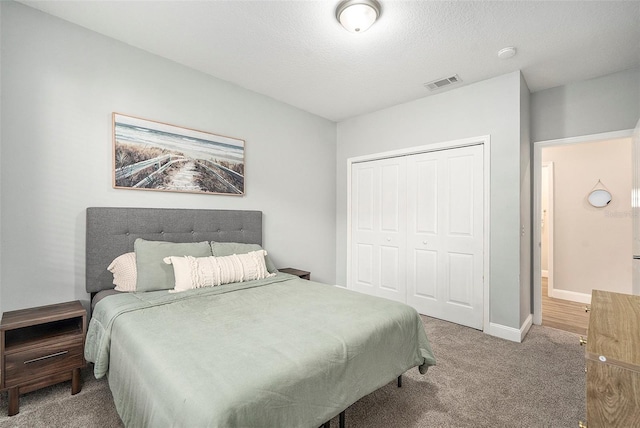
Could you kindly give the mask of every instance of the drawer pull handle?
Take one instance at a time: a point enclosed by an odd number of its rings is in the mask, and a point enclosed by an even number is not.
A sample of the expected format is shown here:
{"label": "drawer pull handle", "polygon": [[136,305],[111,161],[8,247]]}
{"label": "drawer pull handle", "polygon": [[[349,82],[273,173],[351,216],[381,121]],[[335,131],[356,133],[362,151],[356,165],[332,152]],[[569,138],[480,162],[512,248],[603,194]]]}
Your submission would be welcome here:
{"label": "drawer pull handle", "polygon": [[48,355],[33,359],[25,361],[24,362],[25,365],[47,359],[67,354],[70,351],[66,350],[65,351],[61,351],[53,354]]}
{"label": "drawer pull handle", "polygon": [[585,338],[581,336],[580,339],[580,346],[586,345],[587,343],[587,339],[585,339]]}
{"label": "drawer pull handle", "polygon": [[589,306],[585,306],[584,310],[586,311],[584,312],[588,312],[587,313],[591,311],[591,308]]}
{"label": "drawer pull handle", "polygon": [[579,421],[578,427],[581,428],[587,428],[587,424],[582,422],[583,421]]}

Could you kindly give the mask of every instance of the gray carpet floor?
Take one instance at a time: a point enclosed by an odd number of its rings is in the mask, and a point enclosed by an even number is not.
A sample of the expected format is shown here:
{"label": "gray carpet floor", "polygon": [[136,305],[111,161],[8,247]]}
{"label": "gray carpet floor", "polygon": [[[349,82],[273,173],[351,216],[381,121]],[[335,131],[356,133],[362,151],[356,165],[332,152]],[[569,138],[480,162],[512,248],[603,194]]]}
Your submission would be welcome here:
{"label": "gray carpet floor", "polygon": [[[585,398],[584,349],[579,346],[577,335],[546,327],[533,326],[521,345],[493,337],[472,329],[427,317],[422,317],[437,360],[437,366],[430,368],[426,375],[420,375],[415,368],[403,375],[403,387],[399,388],[392,382],[355,403],[346,412],[347,428],[433,427],[576,427],[579,420],[585,420]],[[56,427],[122,427],[106,379],[96,380],[88,368],[83,373],[84,381],[82,391],[74,396],[70,396],[70,381],[21,396],[19,415],[7,417],[7,392],[0,395],[0,428],[9,427],[49,428]],[[331,423],[331,427],[339,427],[336,417]]]}

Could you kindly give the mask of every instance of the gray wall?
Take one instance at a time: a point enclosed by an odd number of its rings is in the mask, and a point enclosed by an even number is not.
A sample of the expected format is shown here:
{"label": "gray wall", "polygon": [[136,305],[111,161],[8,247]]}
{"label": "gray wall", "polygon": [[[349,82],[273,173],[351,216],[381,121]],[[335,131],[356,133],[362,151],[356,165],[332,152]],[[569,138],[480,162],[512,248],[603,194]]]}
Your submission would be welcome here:
{"label": "gray wall", "polygon": [[634,128],[640,116],[640,67],[592,79],[536,92],[531,95],[531,137],[534,142],[630,129]]}
{"label": "gray wall", "polygon": [[[335,284],[335,176],[336,124],[292,107],[129,46],[14,2],[1,2],[2,79],[0,169],[1,235],[1,311],[76,299],[87,299],[84,289],[85,208],[89,206],[127,206],[236,209],[258,209],[264,212],[264,244],[276,264],[311,270],[313,279]],[[238,138],[246,140],[246,197],[121,190],[111,188],[112,158],[111,115],[114,111]]]}
{"label": "gray wall", "polygon": [[532,157],[532,146],[530,136],[530,92],[525,80],[521,73],[520,78],[520,222],[521,226],[520,253],[520,326],[524,323],[526,319],[533,311],[532,305],[533,293],[531,285],[532,281],[532,203],[531,199],[532,191],[531,161]]}
{"label": "gray wall", "polygon": [[[491,135],[491,169],[490,182],[491,188],[490,257],[490,303],[490,321],[507,327],[520,328],[520,225],[520,170],[521,118],[520,114],[521,80],[520,72],[513,72],[502,76],[348,120],[338,124],[337,170],[337,209],[336,228],[337,254],[337,283],[346,286],[347,189],[347,158],[475,136]],[[527,287],[525,307],[529,302],[530,291]]]}

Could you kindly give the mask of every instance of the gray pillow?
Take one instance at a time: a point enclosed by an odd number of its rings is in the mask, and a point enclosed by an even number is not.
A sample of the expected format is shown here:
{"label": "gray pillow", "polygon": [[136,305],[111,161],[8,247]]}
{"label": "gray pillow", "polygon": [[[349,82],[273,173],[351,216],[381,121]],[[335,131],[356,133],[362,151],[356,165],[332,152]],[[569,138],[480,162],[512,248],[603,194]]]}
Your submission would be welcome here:
{"label": "gray pillow", "polygon": [[[231,242],[217,242],[211,241],[211,250],[214,256],[218,257],[221,256],[227,256],[235,254],[245,254],[249,252],[264,249],[258,244],[251,244]],[[265,257],[265,264],[269,273],[277,272],[276,267],[267,254]]]}
{"label": "gray pillow", "polygon": [[134,241],[134,249],[136,256],[137,279],[136,288],[137,292],[173,289],[175,285],[175,279],[172,266],[164,263],[163,258],[170,256],[183,256],[204,257],[212,255],[210,244],[207,241],[194,243],[177,243],[161,241],[149,241],[139,238]]}

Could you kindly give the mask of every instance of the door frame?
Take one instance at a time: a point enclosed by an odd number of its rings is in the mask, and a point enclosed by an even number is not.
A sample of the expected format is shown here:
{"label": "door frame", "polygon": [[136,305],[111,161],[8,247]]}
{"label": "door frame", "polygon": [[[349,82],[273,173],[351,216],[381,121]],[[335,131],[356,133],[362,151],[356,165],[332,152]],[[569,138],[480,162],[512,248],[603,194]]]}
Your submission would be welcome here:
{"label": "door frame", "polygon": [[351,227],[352,199],[351,190],[352,186],[351,169],[353,164],[389,158],[407,156],[430,152],[453,149],[476,145],[483,145],[483,226],[484,231],[483,244],[483,331],[489,331],[490,327],[490,200],[490,168],[491,164],[490,135],[480,136],[430,144],[359,156],[347,158],[347,235],[346,239],[347,251],[347,282],[346,287],[350,288],[352,274],[351,269]]}
{"label": "door frame", "polygon": [[638,244],[640,239],[640,149],[640,121],[639,119],[632,133],[632,168],[633,172],[632,185],[632,213],[633,217],[632,226],[632,237],[633,241],[632,246],[633,263],[632,268],[632,294],[636,295],[640,295],[640,261],[636,258],[640,253],[640,248]]}
{"label": "door frame", "polygon": [[[549,296],[551,296],[553,292],[553,263],[554,259],[553,257],[554,235],[554,163],[550,161],[548,162],[543,162],[541,168],[547,167],[548,178],[547,199],[548,212],[547,215],[546,224],[548,228],[548,238],[547,261],[548,267],[547,272]],[[540,240],[542,240],[542,225],[541,228]],[[542,196],[542,187],[541,189],[541,198]],[[542,216],[541,218],[541,226],[542,224]],[[541,207],[542,205],[542,198],[541,200]],[[542,264],[542,258],[541,260],[541,266]]]}
{"label": "door frame", "polygon": [[581,136],[534,142],[533,147],[533,224],[534,226],[532,243],[533,249],[533,323],[537,325],[542,325],[542,307],[541,264],[541,252],[540,248],[541,228],[541,184],[542,162],[542,149],[548,147],[591,142],[614,139],[625,138],[630,138],[633,134],[633,129],[615,131]]}

